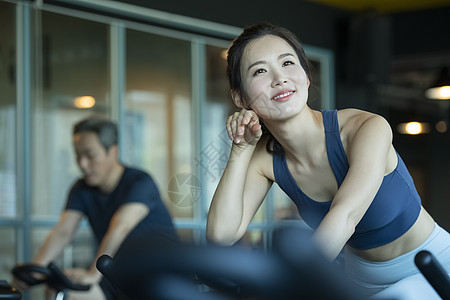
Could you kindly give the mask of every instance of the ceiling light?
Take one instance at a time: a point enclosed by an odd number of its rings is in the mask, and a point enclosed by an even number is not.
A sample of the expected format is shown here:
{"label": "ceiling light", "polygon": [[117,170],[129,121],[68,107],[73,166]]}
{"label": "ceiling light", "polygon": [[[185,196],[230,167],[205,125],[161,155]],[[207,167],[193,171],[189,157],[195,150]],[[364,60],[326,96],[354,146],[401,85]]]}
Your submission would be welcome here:
{"label": "ceiling light", "polygon": [[74,99],[74,103],[75,107],[82,109],[92,108],[95,104],[95,99],[91,96],[82,96]]}
{"label": "ceiling light", "polygon": [[448,128],[447,122],[442,120],[438,122],[437,122],[435,126],[436,130],[440,133],[444,133],[447,132]]}
{"label": "ceiling light", "polygon": [[402,134],[415,135],[428,133],[430,131],[430,127],[428,123],[416,122],[410,122],[406,123],[402,123],[397,126],[397,128],[398,132]]}
{"label": "ceiling light", "polygon": [[440,72],[440,74],[438,78],[432,85],[432,86],[425,91],[425,94],[427,98],[432,99],[445,100],[449,100],[450,98],[450,69],[447,67],[443,67]]}

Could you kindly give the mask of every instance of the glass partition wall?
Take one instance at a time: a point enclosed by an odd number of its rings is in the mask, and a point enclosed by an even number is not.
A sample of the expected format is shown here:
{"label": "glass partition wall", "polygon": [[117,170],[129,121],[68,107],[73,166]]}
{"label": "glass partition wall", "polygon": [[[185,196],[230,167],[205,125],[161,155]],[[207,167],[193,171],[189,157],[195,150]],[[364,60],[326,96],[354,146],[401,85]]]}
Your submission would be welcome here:
{"label": "glass partition wall", "polygon": [[[125,164],[143,169],[153,176],[183,240],[195,243],[205,243],[205,224],[210,201],[226,163],[231,145],[225,131],[225,120],[235,108],[229,98],[225,72],[227,47],[239,29],[232,34],[225,32],[221,37],[214,38],[197,33],[188,33],[171,29],[52,6],[0,0],[0,85],[2,93],[0,100],[0,270],[0,279],[10,280],[10,269],[15,263],[31,260],[64,207],[69,188],[80,174],[76,164],[72,144],[72,127],[78,120],[94,114],[107,116],[118,122],[120,135],[120,157]],[[299,219],[291,203],[278,188],[274,187],[260,209],[241,243],[250,246],[270,246],[271,227],[282,220]],[[315,107],[332,108],[332,56],[327,50],[305,48],[317,67],[319,90]],[[57,263],[67,266],[86,266],[93,260],[92,235],[84,222],[74,241]]]}
{"label": "glass partition wall", "polygon": [[10,278],[9,269],[18,260],[18,234],[20,230],[17,221],[22,218],[21,212],[18,208],[23,203],[16,194],[17,178],[17,171],[16,167],[17,157],[16,149],[17,123],[17,109],[16,80],[15,76],[16,70],[16,12],[14,5],[4,3],[0,3],[0,90],[2,94],[0,98],[0,222],[0,279],[6,278]]}

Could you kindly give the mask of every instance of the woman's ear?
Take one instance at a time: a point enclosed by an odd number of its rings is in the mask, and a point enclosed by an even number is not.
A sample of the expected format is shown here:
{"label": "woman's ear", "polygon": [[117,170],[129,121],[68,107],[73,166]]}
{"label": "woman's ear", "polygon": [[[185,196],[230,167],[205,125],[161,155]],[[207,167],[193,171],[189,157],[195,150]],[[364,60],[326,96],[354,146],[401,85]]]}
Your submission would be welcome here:
{"label": "woman's ear", "polygon": [[240,108],[246,108],[246,106],[244,100],[243,100],[240,92],[236,90],[231,90],[230,93],[232,99],[235,105]]}

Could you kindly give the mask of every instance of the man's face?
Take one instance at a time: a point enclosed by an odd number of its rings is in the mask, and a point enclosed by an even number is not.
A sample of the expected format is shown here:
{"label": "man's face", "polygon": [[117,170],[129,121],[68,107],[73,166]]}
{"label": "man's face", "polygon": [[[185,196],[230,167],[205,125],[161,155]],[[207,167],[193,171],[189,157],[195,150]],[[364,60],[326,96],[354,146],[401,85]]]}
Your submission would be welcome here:
{"label": "man's face", "polygon": [[90,186],[99,186],[107,184],[110,172],[117,160],[117,146],[110,147],[108,153],[101,144],[96,133],[90,132],[84,132],[82,133],[78,133],[73,136],[73,140],[77,163],[83,173],[86,183]]}

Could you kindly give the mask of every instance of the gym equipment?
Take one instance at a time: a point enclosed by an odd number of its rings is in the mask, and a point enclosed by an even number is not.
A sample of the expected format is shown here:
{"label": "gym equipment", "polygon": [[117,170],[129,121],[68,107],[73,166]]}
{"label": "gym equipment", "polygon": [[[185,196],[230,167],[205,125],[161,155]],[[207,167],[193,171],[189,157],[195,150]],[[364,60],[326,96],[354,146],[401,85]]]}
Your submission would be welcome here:
{"label": "gym equipment", "polygon": [[421,272],[431,285],[436,291],[442,299],[450,299],[450,278],[447,273],[432,254],[426,250],[422,250],[416,254],[415,259],[415,263]]}
{"label": "gym equipment", "polygon": [[42,266],[33,264],[24,264],[15,266],[12,271],[13,275],[20,280],[24,282],[30,286],[32,286],[44,283],[56,291],[56,300],[63,300],[68,290],[85,291],[89,289],[91,285],[85,285],[73,283],[54,263],[50,263],[47,267]]}
{"label": "gym equipment", "polygon": [[[363,300],[368,298],[360,289],[349,280],[339,266],[329,263],[309,241],[311,234],[303,228],[292,226],[274,229],[273,248],[270,253],[238,246],[224,247],[215,245],[199,246],[180,244],[158,245],[158,238],[147,236],[122,247],[113,258],[104,254],[97,260],[97,268],[124,297],[123,299],[144,299],[211,300],[242,299],[263,300],[282,299],[323,300],[327,299],[344,300]],[[420,270],[443,299],[449,299],[450,282],[448,277],[439,263],[431,254],[419,252],[415,260]]]}
{"label": "gym equipment", "polygon": [[97,260],[97,268],[105,277],[114,286],[130,299],[178,299],[182,300],[265,299],[313,299],[358,300],[365,299],[354,284],[344,276],[341,269],[325,260],[308,240],[311,233],[299,228],[281,228],[274,231],[273,250],[270,254],[257,249],[251,249],[238,246],[224,247],[216,245],[196,246],[182,244],[156,247],[154,238],[148,237],[118,250],[114,258],[104,255]]}
{"label": "gym equipment", "polygon": [[18,291],[12,287],[4,280],[0,280],[0,299],[3,300],[7,300],[5,299],[12,300],[18,300],[22,299],[22,294]]}

